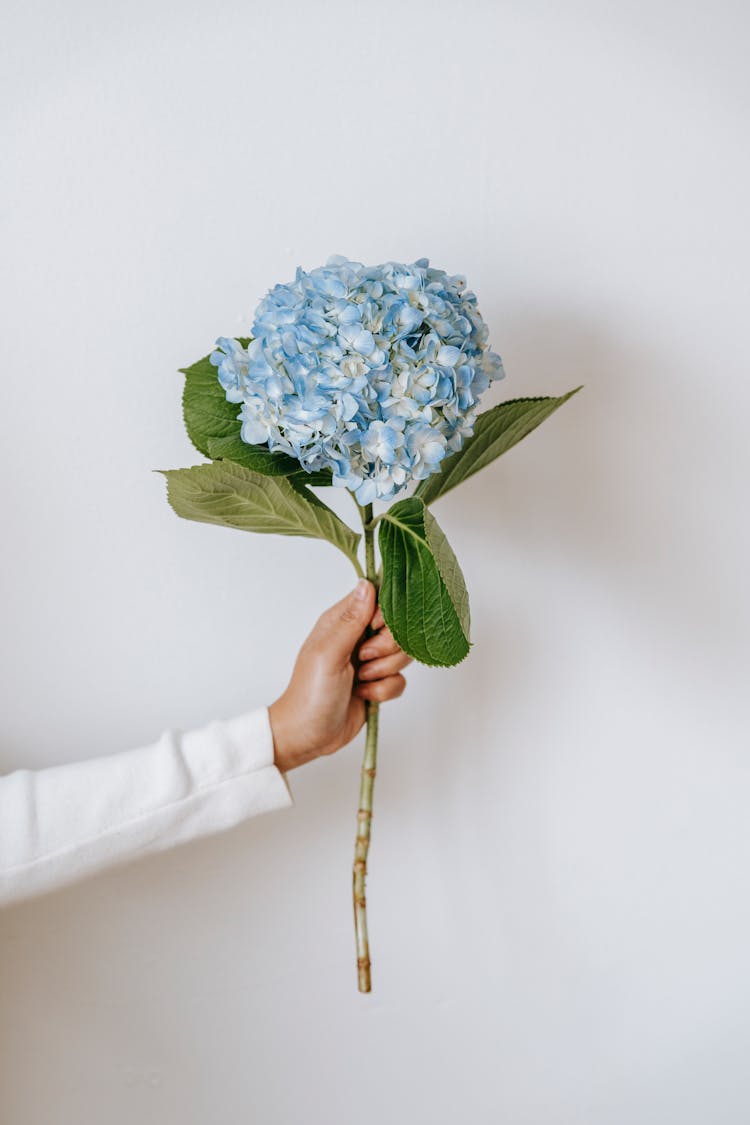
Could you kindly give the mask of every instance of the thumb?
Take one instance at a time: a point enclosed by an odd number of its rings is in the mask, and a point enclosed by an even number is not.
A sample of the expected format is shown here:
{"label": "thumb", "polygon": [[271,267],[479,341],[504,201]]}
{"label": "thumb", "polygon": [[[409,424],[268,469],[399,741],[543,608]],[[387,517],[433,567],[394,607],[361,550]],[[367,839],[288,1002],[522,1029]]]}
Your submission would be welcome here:
{"label": "thumb", "polygon": [[327,610],[318,620],[309,639],[319,653],[325,657],[332,665],[345,665],[352,656],[353,651],[374,614],[376,597],[374,584],[362,578],[351,593]]}

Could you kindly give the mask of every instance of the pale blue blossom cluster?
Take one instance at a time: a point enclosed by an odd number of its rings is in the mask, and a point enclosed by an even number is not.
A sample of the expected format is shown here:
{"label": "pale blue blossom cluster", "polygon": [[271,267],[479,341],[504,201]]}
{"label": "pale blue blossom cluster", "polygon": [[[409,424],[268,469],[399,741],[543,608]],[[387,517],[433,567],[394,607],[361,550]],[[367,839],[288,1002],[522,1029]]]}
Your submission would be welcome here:
{"label": "pale blue blossom cluster", "polygon": [[501,358],[488,347],[488,331],[464,277],[430,267],[424,257],[409,265],[390,262],[370,267],[335,254],[323,266],[307,272],[298,267],[294,281],[271,289],[256,308],[249,346],[221,337],[211,358],[228,401],[240,404],[241,439],[292,455],[308,472],[331,468],[333,484],[351,489],[360,505],[390,498],[408,483],[436,472],[447,453],[458,450],[473,430],[478,400],[491,381],[503,377]]}

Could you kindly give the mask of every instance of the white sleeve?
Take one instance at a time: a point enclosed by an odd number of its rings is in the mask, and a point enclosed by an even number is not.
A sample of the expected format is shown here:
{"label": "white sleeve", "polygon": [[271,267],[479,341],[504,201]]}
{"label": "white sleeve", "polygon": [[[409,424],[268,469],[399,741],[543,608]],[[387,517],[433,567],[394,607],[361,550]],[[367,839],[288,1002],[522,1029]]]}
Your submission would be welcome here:
{"label": "white sleeve", "polygon": [[0,777],[0,906],[65,885],[103,869],[211,833],[227,829],[254,815],[293,804],[285,776],[277,769],[267,707],[224,721],[216,720],[199,729],[183,733],[167,730],[155,744],[90,760],[35,771],[21,770]]}

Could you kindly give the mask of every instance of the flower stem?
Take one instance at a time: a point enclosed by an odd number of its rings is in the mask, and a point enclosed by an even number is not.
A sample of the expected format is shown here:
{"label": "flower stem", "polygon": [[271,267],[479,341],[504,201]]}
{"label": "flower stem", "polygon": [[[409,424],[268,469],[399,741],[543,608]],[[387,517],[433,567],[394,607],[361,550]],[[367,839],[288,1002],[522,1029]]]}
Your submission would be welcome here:
{"label": "flower stem", "polygon": [[[371,991],[370,959],[367,926],[366,893],[365,888],[373,806],[373,791],[376,772],[379,704],[366,700],[366,740],[364,757],[362,763],[353,873],[353,900],[359,992],[366,993]],[[364,531],[366,570],[366,577],[378,587],[378,578],[376,568],[372,504],[360,508]]]}

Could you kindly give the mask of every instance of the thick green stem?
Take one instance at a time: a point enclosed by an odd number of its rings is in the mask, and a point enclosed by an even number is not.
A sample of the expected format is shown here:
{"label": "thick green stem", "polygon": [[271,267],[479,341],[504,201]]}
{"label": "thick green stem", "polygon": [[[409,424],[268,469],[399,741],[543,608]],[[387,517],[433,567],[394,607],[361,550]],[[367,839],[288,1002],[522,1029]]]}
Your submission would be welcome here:
{"label": "thick green stem", "polygon": [[[373,806],[373,792],[376,773],[379,704],[367,700],[366,705],[366,738],[365,751],[362,765],[353,874],[353,899],[359,992],[371,992],[370,959],[367,926],[366,895],[365,888]],[[366,569],[366,577],[377,586],[378,582],[376,566],[372,504],[360,509],[364,530]]]}

